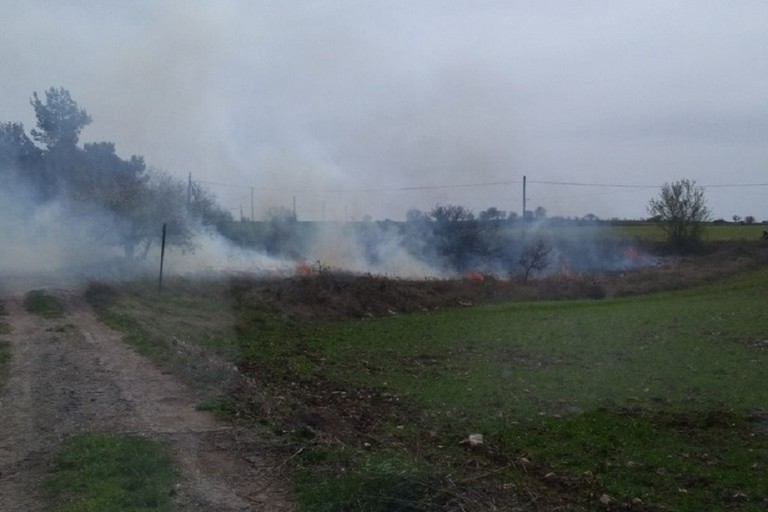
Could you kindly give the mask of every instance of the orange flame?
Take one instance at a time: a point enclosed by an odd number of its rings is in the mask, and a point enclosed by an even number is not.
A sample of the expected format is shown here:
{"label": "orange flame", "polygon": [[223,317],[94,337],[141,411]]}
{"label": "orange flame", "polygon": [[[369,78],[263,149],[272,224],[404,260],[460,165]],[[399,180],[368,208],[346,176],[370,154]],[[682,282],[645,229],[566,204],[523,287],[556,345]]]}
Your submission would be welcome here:
{"label": "orange flame", "polygon": [[479,281],[481,282],[485,280],[485,276],[482,274],[478,272],[474,271],[471,271],[466,275],[466,279],[472,281]]}
{"label": "orange flame", "polygon": [[296,272],[300,277],[311,277],[314,273],[311,267],[303,259],[297,263]]}

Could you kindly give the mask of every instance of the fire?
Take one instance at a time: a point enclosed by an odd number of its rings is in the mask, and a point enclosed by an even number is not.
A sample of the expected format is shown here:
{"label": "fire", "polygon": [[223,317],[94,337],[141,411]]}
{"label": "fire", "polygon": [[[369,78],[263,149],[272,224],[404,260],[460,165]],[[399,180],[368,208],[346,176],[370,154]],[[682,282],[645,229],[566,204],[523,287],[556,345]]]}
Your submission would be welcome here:
{"label": "fire", "polygon": [[296,272],[300,277],[311,277],[314,273],[311,267],[303,259],[297,263]]}
{"label": "fire", "polygon": [[624,256],[630,261],[634,263],[642,263],[644,260],[644,258],[637,247],[631,246],[624,249]]}
{"label": "fire", "polygon": [[564,277],[569,278],[573,278],[574,274],[571,268],[570,259],[566,256],[561,257],[561,272]]}
{"label": "fire", "polygon": [[466,276],[466,279],[472,281],[477,281],[481,282],[485,280],[485,276],[482,274],[478,272],[474,271],[470,271]]}

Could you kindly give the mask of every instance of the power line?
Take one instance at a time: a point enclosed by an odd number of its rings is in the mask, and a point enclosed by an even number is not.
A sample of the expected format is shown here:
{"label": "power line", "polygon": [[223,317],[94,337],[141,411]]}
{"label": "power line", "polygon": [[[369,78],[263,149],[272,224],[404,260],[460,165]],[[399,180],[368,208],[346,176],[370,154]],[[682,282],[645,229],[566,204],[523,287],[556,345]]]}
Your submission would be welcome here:
{"label": "power line", "polygon": [[[348,189],[318,189],[306,187],[300,188],[258,188],[263,191],[299,192],[306,191],[333,193],[380,192],[393,192],[416,191],[448,189],[475,188],[495,186],[523,184],[522,180],[507,180],[503,181],[456,184],[376,188]],[[620,184],[575,182],[540,180],[528,180],[528,184],[601,188],[655,189],[659,189],[659,185]],[[732,188],[755,187],[766,187],[768,183],[739,183],[735,184],[720,184],[700,185],[704,188]],[[209,185],[233,188],[250,189],[255,187],[251,185],[232,184],[203,180],[194,180],[198,183]]]}

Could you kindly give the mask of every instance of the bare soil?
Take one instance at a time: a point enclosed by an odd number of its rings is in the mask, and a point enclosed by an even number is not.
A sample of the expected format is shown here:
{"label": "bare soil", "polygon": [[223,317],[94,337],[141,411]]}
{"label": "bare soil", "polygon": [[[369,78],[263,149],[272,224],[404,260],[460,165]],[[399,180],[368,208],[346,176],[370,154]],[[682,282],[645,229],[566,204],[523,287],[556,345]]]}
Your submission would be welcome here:
{"label": "bare soil", "polygon": [[0,337],[10,345],[12,356],[5,384],[0,393],[0,510],[7,512],[37,511],[46,509],[44,483],[63,439],[83,431],[141,435],[164,441],[176,460],[182,476],[179,484],[171,490],[180,511],[281,511],[293,509],[286,487],[281,462],[272,456],[254,431],[232,426],[217,419],[211,413],[196,410],[197,398],[193,392],[121,342],[120,335],[101,324],[78,291],[49,289],[45,292],[58,298],[66,312],[61,318],[43,318],[24,311],[22,294],[3,297],[10,333]]}

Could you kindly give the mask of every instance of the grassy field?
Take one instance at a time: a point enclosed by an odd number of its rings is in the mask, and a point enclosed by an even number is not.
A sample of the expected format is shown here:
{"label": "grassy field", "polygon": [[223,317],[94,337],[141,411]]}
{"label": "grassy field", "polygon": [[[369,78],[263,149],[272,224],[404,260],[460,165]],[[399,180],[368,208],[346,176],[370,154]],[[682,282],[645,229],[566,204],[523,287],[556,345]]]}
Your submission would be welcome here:
{"label": "grassy field", "polygon": [[[760,225],[718,224],[706,225],[704,237],[704,240],[712,242],[733,241],[748,241],[759,240],[764,229],[768,229],[768,226]],[[633,224],[629,223],[625,225],[609,226],[605,228],[605,232],[617,236],[621,236],[638,239],[643,241],[662,242],[667,238],[664,232],[660,227],[650,223],[641,223]]]}
{"label": "grassy field", "polygon": [[142,437],[95,434],[82,434],[66,441],[53,467],[47,485],[52,505],[51,512],[114,511],[135,512],[160,512],[173,510],[172,499],[168,492],[177,476],[170,459],[164,452],[163,445]]}
{"label": "grassy field", "polygon": [[[471,307],[423,307],[420,313],[399,314],[398,301],[413,300],[414,291],[391,281],[372,281],[359,288],[325,275],[297,281],[293,307],[285,304],[291,290],[283,283],[245,284],[241,282],[172,283],[160,298],[151,285],[131,284],[117,290],[92,288],[91,298],[110,324],[130,331],[129,339],[176,372],[219,395],[207,405],[237,421],[251,423],[283,444],[295,471],[295,487],[300,510],[356,511],[369,510],[567,510],[765,510],[768,502],[768,386],[764,386],[768,341],[765,313],[768,303],[768,270],[751,270],[734,277],[702,278],[695,288],[615,299],[517,302]],[[337,296],[374,295],[392,293],[391,308],[381,316],[362,313],[353,318],[338,313]],[[420,300],[426,304],[435,283],[425,282]],[[237,364],[240,384],[224,368]],[[308,314],[325,306],[327,314]],[[228,386],[215,386],[226,376]]]}

